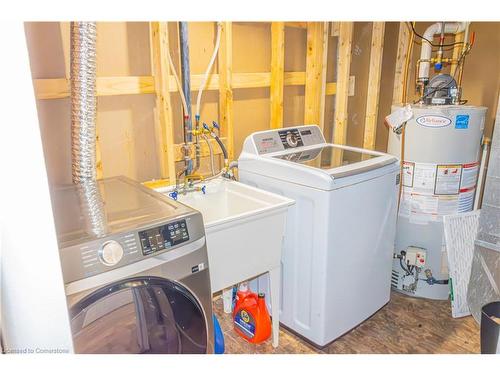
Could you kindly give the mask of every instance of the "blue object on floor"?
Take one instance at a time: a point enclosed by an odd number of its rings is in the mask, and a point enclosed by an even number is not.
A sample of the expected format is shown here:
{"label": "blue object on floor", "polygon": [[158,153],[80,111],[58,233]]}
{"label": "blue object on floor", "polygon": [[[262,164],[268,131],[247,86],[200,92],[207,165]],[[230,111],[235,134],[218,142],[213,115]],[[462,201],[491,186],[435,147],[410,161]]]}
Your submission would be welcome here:
{"label": "blue object on floor", "polygon": [[213,314],[214,336],[214,350],[215,354],[223,354],[225,350],[223,333],[219,324],[218,320],[215,315],[216,314]]}

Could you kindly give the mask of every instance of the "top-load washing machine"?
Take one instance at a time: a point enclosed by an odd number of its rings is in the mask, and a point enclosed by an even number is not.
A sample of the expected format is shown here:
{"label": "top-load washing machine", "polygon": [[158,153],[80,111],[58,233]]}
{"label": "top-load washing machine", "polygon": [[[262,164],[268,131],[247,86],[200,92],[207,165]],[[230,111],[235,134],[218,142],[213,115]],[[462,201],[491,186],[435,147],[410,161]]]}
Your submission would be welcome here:
{"label": "top-load washing machine", "polygon": [[[280,314],[280,322],[317,346],[325,346],[369,317],[386,304],[390,300],[391,272],[395,235],[397,200],[399,185],[399,163],[397,158],[388,154],[351,147],[327,144],[318,126],[310,125],[254,133],[246,138],[238,163],[240,181],[293,199],[297,202],[288,212],[282,257],[282,290]],[[260,277],[258,289],[266,289],[266,280]]]}
{"label": "top-load washing machine", "polygon": [[[203,221],[200,213],[124,177],[98,180],[94,193],[84,186],[70,185],[52,190],[52,200],[75,353],[212,353],[214,349],[211,291]],[[106,229],[93,230],[99,225]]]}

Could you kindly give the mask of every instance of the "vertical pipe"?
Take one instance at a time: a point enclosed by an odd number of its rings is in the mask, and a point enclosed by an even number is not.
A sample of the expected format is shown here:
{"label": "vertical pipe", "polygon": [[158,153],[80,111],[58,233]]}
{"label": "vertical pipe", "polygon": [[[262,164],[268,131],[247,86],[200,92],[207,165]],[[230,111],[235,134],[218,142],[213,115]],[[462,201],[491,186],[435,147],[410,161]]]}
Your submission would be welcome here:
{"label": "vertical pipe", "polygon": [[480,209],[480,201],[484,180],[484,176],[485,172],[488,153],[489,143],[489,139],[484,139],[482,147],[482,155],[481,159],[478,179],[477,183],[475,196],[474,203],[474,210]]}
{"label": "vertical pipe", "polygon": [[186,106],[188,113],[184,113],[184,133],[185,153],[186,175],[191,174],[192,170],[192,162],[188,155],[189,151],[187,147],[187,143],[192,142],[192,137],[191,98],[190,75],[189,53],[188,32],[188,22],[179,22],[179,40],[180,46],[181,68],[181,75],[183,91],[185,95]]}

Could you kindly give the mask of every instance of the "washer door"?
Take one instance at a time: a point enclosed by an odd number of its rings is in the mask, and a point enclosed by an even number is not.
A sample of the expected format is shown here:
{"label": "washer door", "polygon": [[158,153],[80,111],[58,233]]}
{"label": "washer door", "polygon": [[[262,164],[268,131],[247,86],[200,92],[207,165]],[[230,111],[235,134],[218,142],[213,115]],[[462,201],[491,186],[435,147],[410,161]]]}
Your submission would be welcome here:
{"label": "washer door", "polygon": [[99,289],[85,297],[70,309],[70,315],[75,353],[175,353],[203,354],[207,352],[207,329],[205,315],[197,300],[188,289],[176,282],[156,277],[139,277],[123,280]]}

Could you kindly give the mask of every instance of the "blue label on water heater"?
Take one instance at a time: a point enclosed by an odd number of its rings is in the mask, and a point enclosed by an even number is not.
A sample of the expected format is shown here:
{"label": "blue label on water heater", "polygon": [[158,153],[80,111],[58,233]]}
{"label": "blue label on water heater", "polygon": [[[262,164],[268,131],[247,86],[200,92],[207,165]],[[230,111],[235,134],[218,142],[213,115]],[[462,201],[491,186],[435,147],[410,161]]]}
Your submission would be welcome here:
{"label": "blue label on water heater", "polygon": [[456,118],[455,125],[455,129],[468,129],[469,125],[469,115],[457,115]]}

